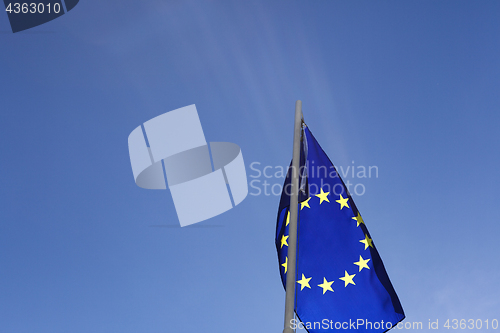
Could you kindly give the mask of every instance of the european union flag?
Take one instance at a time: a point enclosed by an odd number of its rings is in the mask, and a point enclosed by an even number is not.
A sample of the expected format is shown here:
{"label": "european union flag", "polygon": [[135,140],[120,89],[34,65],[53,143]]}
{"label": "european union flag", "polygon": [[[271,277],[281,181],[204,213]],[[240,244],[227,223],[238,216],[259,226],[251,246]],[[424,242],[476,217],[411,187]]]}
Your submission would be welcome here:
{"label": "european union flag", "polygon": [[[390,281],[378,252],[363,219],[346,187],[335,168],[307,127],[303,125],[301,145],[301,157],[299,175],[299,204],[296,271],[295,312],[300,321],[292,323],[292,327],[304,327],[311,333],[332,330],[355,330],[359,332],[385,332],[405,318],[401,304]],[[290,171],[283,188],[277,220],[276,241],[282,283],[286,286],[287,270],[288,232],[290,197]]]}

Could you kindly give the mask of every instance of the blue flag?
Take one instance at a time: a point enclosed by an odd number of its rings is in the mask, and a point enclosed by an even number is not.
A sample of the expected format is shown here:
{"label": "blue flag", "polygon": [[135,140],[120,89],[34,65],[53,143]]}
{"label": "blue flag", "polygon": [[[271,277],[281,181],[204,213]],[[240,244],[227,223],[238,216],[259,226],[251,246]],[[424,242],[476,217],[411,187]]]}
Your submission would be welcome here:
{"label": "blue flag", "polygon": [[[299,204],[295,295],[295,311],[299,320],[291,322],[293,328],[305,328],[309,333],[322,332],[333,330],[350,330],[360,332],[385,332],[405,318],[404,312],[373,241],[363,219],[346,187],[335,168],[307,127],[303,125],[301,144],[301,157],[299,175]],[[282,282],[286,287],[289,216],[291,172],[289,172],[285,181],[279,207],[275,242],[278,254]]]}

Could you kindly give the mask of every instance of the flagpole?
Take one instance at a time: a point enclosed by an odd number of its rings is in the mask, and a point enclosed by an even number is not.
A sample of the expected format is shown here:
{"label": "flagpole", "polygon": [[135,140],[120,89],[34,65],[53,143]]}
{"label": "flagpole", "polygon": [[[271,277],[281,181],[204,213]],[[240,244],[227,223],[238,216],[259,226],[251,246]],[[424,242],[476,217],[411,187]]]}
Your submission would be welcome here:
{"label": "flagpole", "polygon": [[300,145],[302,121],[302,102],[297,99],[295,109],[294,139],[293,146],[292,175],[291,187],[290,210],[289,235],[288,244],[286,286],[285,313],[285,320],[283,333],[293,333],[291,326],[291,322],[294,317],[295,282],[296,272],[297,225],[298,213],[299,172],[300,162]]}

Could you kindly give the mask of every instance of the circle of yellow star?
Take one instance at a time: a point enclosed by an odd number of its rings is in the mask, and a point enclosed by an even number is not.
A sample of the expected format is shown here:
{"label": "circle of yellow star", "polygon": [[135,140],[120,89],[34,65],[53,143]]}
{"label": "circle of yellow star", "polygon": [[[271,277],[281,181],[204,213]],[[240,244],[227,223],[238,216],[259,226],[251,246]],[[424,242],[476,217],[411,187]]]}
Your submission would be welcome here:
{"label": "circle of yellow star", "polygon": [[283,246],[284,245],[288,246],[287,240],[289,236],[282,235],[281,242],[281,249]]}
{"label": "circle of yellow star", "polygon": [[299,283],[301,286],[301,290],[305,289],[303,288],[306,287],[311,288],[309,284],[309,280],[310,281],[312,277],[310,278],[305,278],[304,274],[302,274],[302,279],[296,282]]}
{"label": "circle of yellow star", "polygon": [[349,275],[347,272],[346,270],[345,272],[345,276],[338,279],[345,281],[345,287],[349,284],[351,284],[355,285],[353,279],[356,274]]}
{"label": "circle of yellow star", "polygon": [[370,269],[368,265],[366,264],[372,259],[363,259],[361,255],[360,254],[360,258],[358,262],[354,262],[354,264],[359,266],[359,272],[364,268]]}
{"label": "circle of yellow star", "polygon": [[328,282],[324,276],[324,280],[323,283],[318,285],[319,287],[323,288],[323,294],[327,293],[326,292],[326,291],[330,291],[334,292],[334,291],[331,287],[331,286],[334,282],[335,281]]}
{"label": "circle of yellow star", "polygon": [[286,220],[286,225],[287,227],[290,221],[290,213],[288,210]]}
{"label": "circle of yellow star", "polygon": [[365,234],[365,239],[358,241],[364,244],[365,246],[365,251],[368,247],[369,246],[373,248],[372,241],[373,240],[369,238],[368,235]]}
{"label": "circle of yellow star", "polygon": [[287,261],[288,261],[286,256],[285,263],[281,264],[281,267],[282,265],[285,269],[284,273],[286,274],[287,272]]}
{"label": "circle of yellow star", "polygon": [[321,193],[314,196],[318,196],[316,197],[320,198],[320,204],[324,201],[330,202],[329,201],[328,196],[330,192],[326,192],[326,194],[321,187],[320,192],[321,190]]}
{"label": "circle of yellow star", "polygon": [[343,209],[345,207],[350,208],[348,204],[348,203],[349,198],[347,197],[348,198],[343,198],[341,194],[340,195],[340,199],[335,201],[340,204],[340,209]]}
{"label": "circle of yellow star", "polygon": [[352,217],[353,220],[357,221],[357,226],[361,225],[359,224],[364,224],[364,222],[359,212],[358,213],[356,217]]}
{"label": "circle of yellow star", "polygon": [[308,199],[300,203],[301,207],[301,210],[305,207],[311,208],[310,207],[308,203],[311,198],[310,196]]}

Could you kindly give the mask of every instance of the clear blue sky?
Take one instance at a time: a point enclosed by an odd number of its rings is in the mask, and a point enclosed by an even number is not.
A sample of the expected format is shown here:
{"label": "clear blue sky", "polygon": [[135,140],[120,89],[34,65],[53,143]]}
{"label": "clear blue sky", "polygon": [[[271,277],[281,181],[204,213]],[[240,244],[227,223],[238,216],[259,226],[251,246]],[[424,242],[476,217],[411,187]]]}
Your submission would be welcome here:
{"label": "clear blue sky", "polygon": [[[82,0],[71,12],[47,24],[12,35],[5,12],[0,16],[0,333],[65,332],[80,333],[139,332],[282,332],[284,297],[273,239],[279,196],[250,195],[234,209],[192,227],[180,228],[169,191],[142,190],[134,184],[126,140],[133,128],[162,113],[191,104],[197,106],[207,141],[231,141],[241,146],[249,177],[258,175],[249,165],[284,166],[291,160],[294,102],[302,99],[305,120],[332,161],[339,167],[377,166],[379,177],[363,178],[348,176],[344,180],[363,185],[366,193],[354,197],[399,296],[409,322],[440,319],[500,319],[500,256],[497,247],[500,231],[498,209],[500,118],[500,2],[496,1],[158,1],[110,1]],[[256,179],[279,185],[284,179],[261,177]]]}

